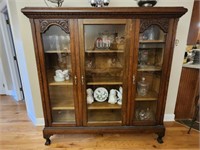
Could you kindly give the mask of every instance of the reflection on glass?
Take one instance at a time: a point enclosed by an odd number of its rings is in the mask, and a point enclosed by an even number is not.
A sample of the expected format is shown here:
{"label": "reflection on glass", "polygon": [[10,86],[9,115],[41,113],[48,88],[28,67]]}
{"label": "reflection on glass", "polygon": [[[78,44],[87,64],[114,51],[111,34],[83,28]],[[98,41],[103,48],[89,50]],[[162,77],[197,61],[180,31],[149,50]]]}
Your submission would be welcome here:
{"label": "reflection on glass", "polygon": [[139,120],[143,121],[146,120],[153,120],[153,116],[154,118],[153,113],[152,111],[151,111],[149,107],[145,108],[147,109],[139,109],[139,107],[136,111],[136,119]]}
{"label": "reflection on glass", "polygon": [[161,32],[160,28],[159,27],[155,25],[151,25],[146,31],[143,32],[145,33],[140,34],[140,40],[159,40],[162,33]]}
{"label": "reflection on glass", "polygon": [[47,52],[52,51],[50,52],[57,51],[69,51],[70,49],[70,35],[65,33],[63,30],[56,26],[51,26],[48,31],[44,32],[46,33],[42,35],[43,39],[43,41],[44,51]]}
{"label": "reflection on glass", "polygon": [[135,100],[136,106],[135,104],[134,121],[135,121],[140,123],[144,125],[148,125],[150,120],[150,124],[155,121],[156,108],[160,89],[160,83],[162,72],[162,67],[164,54],[165,42],[166,33],[163,32],[159,27],[155,25],[151,25],[142,33],[140,33],[140,40],[138,54],[138,61],[137,78],[136,76],[137,83],[137,87]]}
{"label": "reflection on glass", "polygon": [[157,102],[153,101],[144,101],[138,102],[137,100],[136,104],[135,115],[135,120],[138,121],[155,121],[155,117],[156,111]]}
{"label": "reflection on glass", "polygon": [[138,95],[143,96],[147,95],[149,88],[149,83],[145,81],[145,77],[142,77],[142,80],[138,82],[137,89]]}
{"label": "reflection on glass", "polygon": [[97,122],[102,123],[106,123],[113,122],[121,124],[122,113],[121,110],[121,106],[123,103],[122,95],[123,71],[124,64],[125,32],[125,25],[111,25],[84,25],[85,53],[85,71],[86,81],[87,87],[86,85],[87,102],[88,122],[91,123]]}
{"label": "reflection on glass", "polygon": [[65,33],[61,28],[55,25],[49,28],[43,35],[42,33],[44,53],[45,55],[46,70],[48,81],[49,88],[48,86],[50,102],[52,114],[52,121],[56,123],[56,122],[68,124],[75,124],[75,111],[74,104],[73,91],[72,72],[71,62],[70,45],[70,34]]}

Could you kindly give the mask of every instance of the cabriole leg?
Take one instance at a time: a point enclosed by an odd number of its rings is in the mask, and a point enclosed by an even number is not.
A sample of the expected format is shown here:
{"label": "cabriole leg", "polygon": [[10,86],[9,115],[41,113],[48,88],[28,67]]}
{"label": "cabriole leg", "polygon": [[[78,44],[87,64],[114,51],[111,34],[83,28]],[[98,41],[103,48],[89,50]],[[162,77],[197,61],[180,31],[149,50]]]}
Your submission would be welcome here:
{"label": "cabriole leg", "polygon": [[164,131],[157,133],[158,137],[157,138],[158,143],[162,144],[163,143],[163,139],[162,139],[165,135],[165,128]]}
{"label": "cabriole leg", "polygon": [[162,144],[163,142],[163,138],[162,140],[163,136],[158,136],[157,139],[158,143]]}
{"label": "cabriole leg", "polygon": [[53,136],[48,134],[43,134],[44,139],[46,139],[45,145],[50,145],[51,143],[50,137]]}
{"label": "cabriole leg", "polygon": [[45,138],[46,140],[45,145],[50,145],[51,143],[51,142],[50,138]]}

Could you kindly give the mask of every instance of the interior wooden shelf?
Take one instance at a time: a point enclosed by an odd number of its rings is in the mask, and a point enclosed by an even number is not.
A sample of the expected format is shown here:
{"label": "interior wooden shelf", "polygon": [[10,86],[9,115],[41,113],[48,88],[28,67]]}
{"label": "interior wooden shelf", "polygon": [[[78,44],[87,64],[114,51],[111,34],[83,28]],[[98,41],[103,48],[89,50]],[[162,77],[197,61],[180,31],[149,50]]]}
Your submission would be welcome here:
{"label": "interior wooden shelf", "polygon": [[122,85],[122,80],[119,78],[114,78],[116,77],[110,78],[112,77],[108,78],[104,78],[98,77],[100,78],[97,77],[95,78],[88,78],[87,83],[87,85]]}
{"label": "interior wooden shelf", "polygon": [[111,67],[109,68],[104,68],[100,69],[96,68],[93,68],[89,69],[91,68],[86,68],[86,72],[99,74],[110,73],[117,73],[123,70],[123,68],[121,67]]}
{"label": "interior wooden shelf", "polygon": [[84,52],[89,53],[122,53],[125,51],[121,49],[112,50],[108,49],[96,49],[94,50],[87,50]]}
{"label": "interior wooden shelf", "polygon": [[71,79],[69,80],[68,80],[60,82],[56,82],[53,80],[52,79],[49,83],[50,86],[54,86],[65,85],[73,85],[73,83]]}
{"label": "interior wooden shelf", "polygon": [[165,41],[163,40],[141,40],[138,42],[143,43],[165,43]]}
{"label": "interior wooden shelf", "polygon": [[75,103],[71,100],[56,100],[52,101],[52,110],[74,110],[75,109],[74,104]]}
{"label": "interior wooden shelf", "polygon": [[162,71],[162,68],[159,66],[149,66],[141,67],[139,65],[137,70],[140,71]]}
{"label": "interior wooden shelf", "polygon": [[88,110],[88,122],[96,122],[100,123],[105,122],[121,121],[121,110],[116,110],[116,109],[114,110]]}
{"label": "interior wooden shelf", "polygon": [[109,126],[113,126],[111,125],[115,126],[119,124],[120,126],[122,123],[122,121],[88,121],[88,125],[91,125],[89,124],[93,125],[94,124],[98,126],[99,124],[100,126],[104,124],[109,124]]}
{"label": "interior wooden shelf", "polygon": [[95,102],[91,104],[89,104],[87,105],[89,110],[95,109],[93,110],[98,109],[103,109],[101,110],[106,109],[121,109],[121,105],[115,104],[111,104],[107,102]]}
{"label": "interior wooden shelf", "polygon": [[52,112],[53,122],[57,123],[55,122],[61,122],[70,124],[74,124],[75,122],[75,111],[68,110],[66,111],[54,111]]}
{"label": "interior wooden shelf", "polygon": [[88,82],[87,85],[121,85],[123,83],[121,82]]}
{"label": "interior wooden shelf", "polygon": [[48,78],[48,82],[49,86],[57,86],[61,85],[64,86],[62,85],[68,86],[69,85],[73,85],[73,81],[71,75],[69,80],[68,80],[57,82],[54,80],[55,71],[51,70],[48,70],[47,72]]}
{"label": "interior wooden shelf", "polygon": [[156,101],[158,98],[158,93],[154,91],[150,91],[146,94],[148,95],[142,96],[138,95],[138,94],[137,92],[135,100],[138,101]]}
{"label": "interior wooden shelf", "polygon": [[71,53],[70,50],[48,50],[46,51],[44,52],[46,53]]}

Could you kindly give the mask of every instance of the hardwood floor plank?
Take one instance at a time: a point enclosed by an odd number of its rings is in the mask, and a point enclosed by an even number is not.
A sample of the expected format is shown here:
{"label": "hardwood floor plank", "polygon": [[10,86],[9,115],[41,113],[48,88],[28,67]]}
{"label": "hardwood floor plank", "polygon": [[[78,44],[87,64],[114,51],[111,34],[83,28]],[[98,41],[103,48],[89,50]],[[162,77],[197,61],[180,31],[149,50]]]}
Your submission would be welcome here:
{"label": "hardwood floor plank", "polygon": [[172,149],[181,150],[199,150],[199,132],[195,130],[191,130],[191,134],[187,134],[188,128],[178,123],[174,122],[169,122],[165,123],[166,127],[166,133],[163,144],[158,144],[156,140],[157,136],[156,134],[138,134],[140,133],[132,134],[79,134],[57,135],[53,135],[51,138],[52,144],[49,146],[45,146],[44,143],[45,141],[42,134],[43,127],[35,127],[29,120],[26,113],[26,108],[24,102],[15,102],[11,97],[7,96],[0,96],[0,150],[58,150],[56,149],[63,150],[128,150],[149,149],[147,150],[156,149],[161,149],[174,150]]}

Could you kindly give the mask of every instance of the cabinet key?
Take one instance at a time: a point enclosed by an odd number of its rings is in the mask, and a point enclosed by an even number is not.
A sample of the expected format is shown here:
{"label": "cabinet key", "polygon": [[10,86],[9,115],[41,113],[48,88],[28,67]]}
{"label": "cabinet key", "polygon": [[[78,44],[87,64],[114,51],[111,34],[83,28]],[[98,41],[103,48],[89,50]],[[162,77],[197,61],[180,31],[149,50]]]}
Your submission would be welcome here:
{"label": "cabinet key", "polygon": [[77,76],[74,76],[74,82],[76,86],[77,84]]}
{"label": "cabinet key", "polygon": [[133,75],[133,84],[135,84],[135,75]]}
{"label": "cabinet key", "polygon": [[82,81],[82,85],[84,85],[84,76],[81,77]]}

